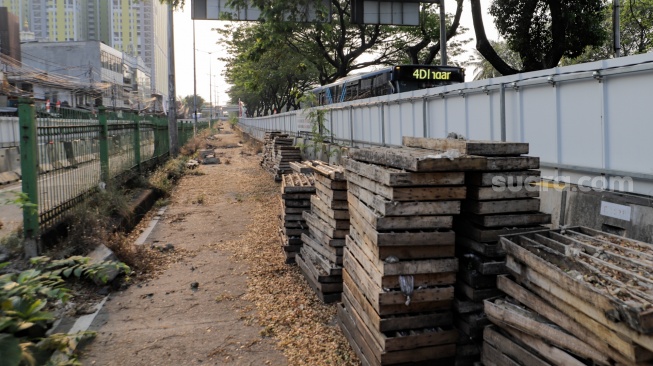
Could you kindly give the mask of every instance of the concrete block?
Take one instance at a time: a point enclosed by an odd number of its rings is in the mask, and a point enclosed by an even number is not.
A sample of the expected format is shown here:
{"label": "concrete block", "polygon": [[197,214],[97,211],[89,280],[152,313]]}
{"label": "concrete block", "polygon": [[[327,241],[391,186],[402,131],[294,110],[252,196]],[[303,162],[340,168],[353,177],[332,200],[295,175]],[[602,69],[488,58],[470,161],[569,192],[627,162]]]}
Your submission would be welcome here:
{"label": "concrete block", "polygon": [[22,176],[21,169],[21,164],[20,151],[19,147],[11,147],[6,150],[7,154],[7,158],[9,166],[9,170],[14,172],[20,176]]}
{"label": "concrete block", "polygon": [[20,176],[15,172],[11,171],[6,171],[8,172],[4,172],[0,173],[0,185],[7,184],[19,181],[20,180]]}

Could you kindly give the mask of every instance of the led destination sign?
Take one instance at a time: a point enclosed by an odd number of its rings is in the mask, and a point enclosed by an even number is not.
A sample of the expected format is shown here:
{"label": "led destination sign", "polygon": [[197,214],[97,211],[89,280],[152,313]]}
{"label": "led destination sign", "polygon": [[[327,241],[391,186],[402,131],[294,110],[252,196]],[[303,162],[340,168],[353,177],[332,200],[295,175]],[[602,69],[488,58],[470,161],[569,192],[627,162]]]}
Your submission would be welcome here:
{"label": "led destination sign", "polygon": [[463,69],[455,67],[445,66],[417,65],[406,65],[404,66],[399,66],[394,68],[394,79],[402,81],[433,81],[443,83],[464,82],[464,73]]}

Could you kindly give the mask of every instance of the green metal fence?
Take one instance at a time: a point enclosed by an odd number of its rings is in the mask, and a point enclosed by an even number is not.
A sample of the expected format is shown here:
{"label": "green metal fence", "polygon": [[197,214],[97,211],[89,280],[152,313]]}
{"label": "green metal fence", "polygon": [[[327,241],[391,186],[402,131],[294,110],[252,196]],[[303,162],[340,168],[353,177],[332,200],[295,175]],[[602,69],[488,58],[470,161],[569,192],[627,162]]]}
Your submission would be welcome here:
{"label": "green metal fence", "polygon": [[[101,106],[97,115],[84,111],[68,111],[66,115],[53,118],[39,118],[35,115],[33,101],[26,99],[19,104],[21,167],[23,191],[34,208],[24,208],[24,229],[26,237],[33,238],[60,222],[63,213],[81,201],[89,194],[110,180],[130,172],[137,172],[167,157],[169,153],[168,117],[140,116],[132,113],[118,112],[108,112]],[[185,144],[193,135],[191,126],[189,134],[183,127],[179,128],[179,145]]]}

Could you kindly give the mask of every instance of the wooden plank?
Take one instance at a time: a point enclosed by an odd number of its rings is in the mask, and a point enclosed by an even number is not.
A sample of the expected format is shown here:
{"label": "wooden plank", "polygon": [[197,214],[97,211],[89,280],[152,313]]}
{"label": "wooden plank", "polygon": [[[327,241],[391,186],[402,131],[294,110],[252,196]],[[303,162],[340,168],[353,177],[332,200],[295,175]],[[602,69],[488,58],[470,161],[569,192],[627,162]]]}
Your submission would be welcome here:
{"label": "wooden plank", "polygon": [[489,141],[475,140],[464,140],[441,138],[435,138],[415,137],[403,136],[401,145],[410,147],[428,149],[440,151],[457,150],[462,154],[488,156],[507,156],[528,154],[529,150],[529,143]]}
{"label": "wooden plank", "polygon": [[377,246],[430,246],[441,245],[448,246],[455,244],[455,233],[450,230],[437,229],[433,230],[398,230],[387,232],[379,232],[367,221],[363,218],[354,206],[350,212],[350,225],[358,228],[359,233],[363,233],[373,243]]}
{"label": "wooden plank", "polygon": [[540,195],[539,187],[529,187],[531,186],[523,187],[489,187],[467,186],[467,194],[466,196],[467,200],[477,200],[481,201],[488,200],[496,200],[519,199],[534,197],[539,197]]}
{"label": "wooden plank", "polygon": [[453,308],[457,314],[476,313],[483,311],[483,302],[473,301],[469,299],[464,296],[459,296],[457,295],[454,300]]}
{"label": "wooden plank", "polygon": [[334,180],[330,178],[320,174],[316,174],[314,179],[318,182],[323,186],[331,190],[346,190],[347,188],[347,181],[345,180]]}
{"label": "wooden plank", "polygon": [[349,182],[353,183],[390,200],[395,201],[426,201],[449,200],[463,200],[466,196],[466,186],[440,186],[418,187],[393,187],[382,185],[367,178],[359,175],[351,171],[348,171],[347,178]]}
{"label": "wooden plank", "polygon": [[445,157],[438,157],[433,151],[418,149],[384,147],[371,147],[367,148],[349,148],[349,157],[354,160],[360,161],[407,170],[413,172],[461,171],[474,170],[486,170],[487,164],[485,158],[478,156],[464,156],[451,160]]}
{"label": "wooden plank", "polygon": [[340,166],[335,166],[319,160],[312,160],[311,164],[316,172],[321,175],[328,177],[332,180],[345,180],[344,168]]}
{"label": "wooden plank", "polygon": [[342,256],[335,253],[329,250],[329,248],[334,249],[337,248],[327,247],[323,246],[308,235],[306,234],[302,234],[302,240],[304,244],[310,246],[313,250],[329,260],[330,262],[338,265],[342,265]]}
{"label": "wooden plank", "polygon": [[417,274],[440,273],[456,272],[458,269],[458,260],[455,258],[406,261],[394,263],[387,263],[378,259],[374,260],[364,255],[359,245],[348,236],[346,247],[353,246],[349,248],[358,258],[367,258],[372,266],[373,266],[383,275],[412,275]]}
{"label": "wooden plank", "polygon": [[481,289],[496,288],[496,281],[497,275],[483,275],[479,273],[475,270],[462,266],[457,275],[457,279],[465,283],[471,287],[475,289]]}
{"label": "wooden plank", "polygon": [[[502,353],[518,361],[522,364],[532,366],[552,366],[551,364],[540,358],[540,356],[532,351],[521,346],[499,332],[498,327],[494,326],[490,326],[485,328],[483,336],[484,341]],[[561,362],[555,365],[562,365]],[[574,364],[579,361],[574,360]],[[484,346],[484,352],[485,350],[485,344]]]}
{"label": "wooden plank", "polygon": [[[342,283],[324,283],[318,282],[314,275],[311,271],[310,264],[304,261],[300,254],[295,257],[296,263],[302,272],[309,285],[314,291],[317,295],[321,295],[320,298],[324,302],[328,302],[323,300],[325,299],[330,302],[339,301],[341,297],[342,287]],[[325,294],[332,294],[337,292],[337,296],[330,296],[325,298]]]}
{"label": "wooden plank", "polygon": [[368,164],[358,161],[350,159],[345,159],[345,167],[349,170],[359,175],[386,186],[392,187],[405,186],[428,186],[451,185],[460,185],[464,183],[465,176],[463,172],[444,172],[416,173],[408,172],[397,169],[372,164]]}
{"label": "wooden plank", "polygon": [[482,352],[481,357],[482,364],[486,366],[522,366],[521,364],[513,360],[509,357],[488,343],[484,343]]}
{"label": "wooden plank", "polygon": [[302,193],[285,193],[280,196],[285,200],[309,200],[311,195],[315,193],[313,192],[306,192]]}
{"label": "wooden plank", "polygon": [[[301,257],[305,264],[307,271],[305,274],[310,274],[315,281],[319,283],[333,283],[342,284],[342,277],[341,272],[337,275],[332,275],[327,271],[323,269],[321,265],[317,259],[318,255],[308,246],[303,246],[300,251],[297,257]],[[341,288],[336,290],[341,292]],[[331,291],[324,291],[327,292],[333,292]]]}
{"label": "wooden plank", "polygon": [[344,239],[347,234],[349,230],[334,229],[334,228],[317,216],[311,212],[304,211],[303,217],[307,224],[313,228],[322,232],[329,237],[335,239]]}
{"label": "wooden plank", "polygon": [[[589,300],[608,314],[612,314],[613,319],[626,323],[634,329],[645,334],[653,334],[653,328],[649,325],[653,323],[653,309],[644,305],[637,305],[638,301],[631,296],[632,301],[626,302],[610,294],[605,290],[596,288],[595,286],[606,286],[602,284],[591,285],[583,280],[577,280],[565,271],[578,271],[582,274],[594,276],[600,278],[601,274],[597,271],[588,272],[586,266],[581,261],[572,261],[567,257],[543,245],[519,245],[506,238],[502,238],[502,244],[507,253],[522,263],[526,264],[535,270],[568,287]],[[633,294],[638,292],[634,289],[629,289]],[[552,259],[557,263],[551,263]],[[546,260],[541,257],[545,256]]]}
{"label": "wooden plank", "polygon": [[465,175],[466,185],[486,186],[489,187],[497,185],[519,186],[529,184],[532,182],[539,182],[541,179],[541,172],[538,170],[527,170],[523,171],[511,171],[479,172],[466,172]]}
{"label": "wooden plank", "polygon": [[496,324],[504,324],[536,337],[540,338],[548,343],[570,351],[582,357],[594,360],[604,365],[610,365],[609,359],[600,352],[584,342],[549,323],[544,322],[542,318],[538,318],[528,311],[515,305],[509,303],[503,300],[498,299],[493,301],[485,301],[484,309],[488,317]]}
{"label": "wooden plank", "polygon": [[348,210],[334,210],[328,207],[324,201],[320,200],[318,196],[312,196],[311,201],[312,205],[316,206],[318,209],[326,214],[331,218],[337,220],[349,220],[349,214]]}
{"label": "wooden plank", "polygon": [[533,198],[528,198],[524,199],[501,200],[495,201],[483,201],[467,200],[463,201],[462,206],[463,211],[476,214],[488,214],[511,213],[522,212],[539,211],[540,207],[540,200]]}
{"label": "wooden plank", "polygon": [[349,227],[349,219],[336,219],[331,216],[327,213],[323,211],[317,206],[313,205],[311,208],[311,212],[321,220],[326,223],[331,227],[337,230],[347,230]]}
{"label": "wooden plank", "polygon": [[451,311],[440,311],[418,314],[397,315],[381,317],[372,306],[369,302],[360,292],[356,286],[349,287],[345,284],[343,287],[343,301],[347,308],[354,307],[369,328],[379,332],[388,332],[406,330],[444,326],[451,326],[453,317]]}
{"label": "wooden plank", "polygon": [[369,347],[363,339],[350,316],[345,310],[343,304],[336,304],[338,324],[349,343],[361,362],[362,366],[375,366],[379,365],[379,361],[374,357]]}
{"label": "wooden plank", "polygon": [[481,301],[495,297],[502,294],[497,288],[476,289],[461,281],[457,281],[455,285],[455,289],[456,293],[462,294],[468,298],[473,301]]}
{"label": "wooden plank", "polygon": [[470,268],[475,270],[481,274],[486,275],[495,275],[508,273],[505,266],[505,259],[496,259],[483,257],[479,255],[472,253],[462,253],[459,255],[462,267]]}
{"label": "wooden plank", "polygon": [[305,260],[314,262],[329,276],[342,276],[342,266],[330,261],[314,250],[309,246],[303,246],[300,252]]}
{"label": "wooden plank", "polygon": [[539,157],[522,156],[524,157],[487,157],[486,162],[486,167],[482,170],[491,171],[518,171],[532,169],[538,169],[540,166],[540,161]]}
{"label": "wooden plank", "polygon": [[[507,257],[507,267],[513,276],[517,277],[522,285],[528,284],[528,288],[551,303],[563,302],[567,305],[558,304],[557,309],[565,312],[568,316],[572,316],[569,310],[574,309],[610,329],[650,351],[653,351],[653,336],[640,333],[627,323],[628,317],[624,316],[620,321],[619,315],[614,306],[609,300],[605,299],[603,294],[597,293],[585,285],[578,284],[566,274],[559,271],[551,264],[532,258],[529,254],[521,252],[518,257],[512,255]],[[538,291],[543,288],[547,291]]]}
{"label": "wooden plank", "polygon": [[[324,192],[317,188],[316,192],[317,196],[324,202],[326,203],[329,208],[336,210],[341,210],[348,209],[348,204],[346,198],[346,191],[345,194],[345,199],[343,200],[339,200],[333,199],[333,196],[325,194]],[[338,192],[342,192],[344,191],[340,191]]]}
{"label": "wooden plank", "polygon": [[317,241],[322,244],[326,246],[337,247],[343,247],[345,244],[345,239],[333,239],[329,238],[326,234],[318,229],[312,227],[310,223],[307,222],[309,228],[309,232],[312,237]]}
{"label": "wooden plank", "polygon": [[372,305],[379,315],[403,314],[416,313],[427,311],[432,311],[450,308],[453,300],[453,286],[445,286],[420,289],[415,289],[408,307],[406,304],[407,300],[406,295],[399,290],[381,288],[380,284],[373,281],[358,260],[346,251],[344,256],[345,268],[343,272],[343,281],[349,278],[348,286],[357,286]]}
{"label": "wooden plank", "polygon": [[583,314],[574,311],[574,318],[557,309],[561,302],[550,304],[535,294],[527,290],[511,280],[507,276],[503,275],[497,278],[497,287],[505,293],[556,324],[581,340],[596,348],[616,361],[625,365],[645,361],[653,360],[653,353],[642,350],[628,342],[606,327]]}
{"label": "wooden plank", "polygon": [[487,228],[500,227],[529,226],[547,224],[551,223],[551,215],[543,213],[527,213],[507,214],[485,215],[480,215],[471,213],[467,213],[462,216],[476,224]]}
{"label": "wooden plank", "polygon": [[376,258],[384,260],[392,255],[400,260],[414,260],[425,259],[450,258],[455,256],[455,245],[443,246],[439,245],[435,246],[386,246],[380,247],[373,244],[369,237],[364,234],[360,234],[360,232],[352,227],[349,234],[352,238],[356,242],[366,246],[370,253]]}
{"label": "wooden plank", "polygon": [[454,231],[460,235],[464,236],[481,243],[497,242],[502,235],[510,235],[546,229],[545,227],[539,226],[533,226],[513,228],[489,229],[478,226],[466,220],[462,219],[459,220],[457,218],[454,222]]}
{"label": "wooden plank", "polygon": [[350,205],[350,211],[355,207],[358,214],[372,226],[376,231],[404,230],[427,229],[448,229],[452,227],[453,223],[453,216],[414,216],[410,217],[404,216],[379,216],[371,209],[359,200],[353,195],[349,193],[348,198]]}
{"label": "wooden plank", "polygon": [[456,236],[456,245],[461,248],[484,256],[492,258],[501,257],[505,257],[505,251],[501,248],[500,244],[490,243],[481,243],[466,237],[462,236]]}
{"label": "wooden plank", "polygon": [[315,184],[317,191],[319,191],[325,196],[328,198],[325,202],[329,202],[333,200],[346,200],[346,191],[340,190],[334,190],[326,186],[317,180]]}
{"label": "wooden plank", "polygon": [[460,213],[461,201],[392,201],[387,199],[349,181],[349,192],[383,216],[410,216],[433,215],[456,215]]}

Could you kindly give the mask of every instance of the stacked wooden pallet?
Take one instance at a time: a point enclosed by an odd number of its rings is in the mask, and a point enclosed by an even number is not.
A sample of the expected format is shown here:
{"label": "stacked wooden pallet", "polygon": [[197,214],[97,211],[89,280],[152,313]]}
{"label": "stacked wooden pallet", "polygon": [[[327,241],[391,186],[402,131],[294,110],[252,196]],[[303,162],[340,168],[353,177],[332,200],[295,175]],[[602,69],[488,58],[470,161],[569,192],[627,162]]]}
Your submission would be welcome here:
{"label": "stacked wooden pallet", "polygon": [[311,210],[303,213],[310,232],[302,234],[303,247],[296,259],[298,265],[304,274],[309,284],[315,291],[318,297],[325,303],[335,302],[341,300],[342,284],[342,278],[343,248],[345,244],[345,237],[349,231],[349,213],[347,205],[347,184],[343,167],[335,167],[319,161],[315,161],[310,164],[314,171],[315,185],[317,194],[311,197]]}
{"label": "stacked wooden pallet", "polygon": [[456,255],[461,263],[455,286],[456,297],[454,307],[456,312],[455,325],[462,334],[458,349],[457,365],[472,365],[480,359],[483,329],[490,323],[483,311],[483,300],[500,295],[496,282],[497,275],[505,273],[505,254],[498,246],[499,235],[542,228],[538,224],[550,223],[550,215],[539,212],[539,188],[529,183],[539,182],[540,171],[532,170],[539,168],[539,158],[523,156],[529,152],[529,145],[524,143],[477,141],[404,137],[403,145],[445,151],[456,151],[461,154],[467,154],[484,158],[486,162],[482,168],[465,171],[465,181],[467,196],[462,205],[461,214],[454,219],[454,228],[456,232]]}
{"label": "stacked wooden pallet", "polygon": [[262,167],[274,175],[276,181],[281,181],[281,176],[292,171],[291,162],[301,161],[301,150],[297,147],[292,146],[293,144],[293,139],[289,138],[287,134],[282,134],[278,132],[267,132],[264,141],[263,157],[261,163]]}
{"label": "stacked wooden pallet", "polygon": [[557,231],[548,230],[502,237],[501,242],[507,254],[507,267],[513,277],[499,276],[498,287],[510,297],[485,302],[485,311],[490,319],[497,327],[487,329],[484,336],[483,361],[486,365],[512,364],[535,365],[582,365],[594,363],[600,365],[652,365],[653,359],[653,245],[581,227]]}
{"label": "stacked wooden pallet", "polygon": [[460,200],[465,199],[464,174],[461,170],[482,165],[482,159],[466,156],[450,159],[438,157],[434,151],[404,148],[367,148],[350,150],[345,164],[347,171],[351,225],[345,249],[343,277],[344,283],[342,305],[338,308],[340,326],[364,365],[385,365],[409,363],[446,365],[453,363],[458,335],[453,326],[452,306],[458,261],[455,257],[455,234],[451,229],[454,215],[460,212]]}
{"label": "stacked wooden pallet", "polygon": [[302,214],[310,209],[311,198],[315,193],[314,179],[312,174],[291,173],[283,175],[281,187],[281,204],[280,227],[279,232],[283,249],[286,257],[286,263],[294,263],[296,255],[301,248],[302,244],[301,235],[308,232],[308,228]]}

